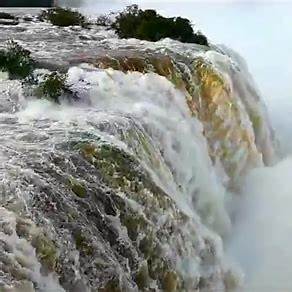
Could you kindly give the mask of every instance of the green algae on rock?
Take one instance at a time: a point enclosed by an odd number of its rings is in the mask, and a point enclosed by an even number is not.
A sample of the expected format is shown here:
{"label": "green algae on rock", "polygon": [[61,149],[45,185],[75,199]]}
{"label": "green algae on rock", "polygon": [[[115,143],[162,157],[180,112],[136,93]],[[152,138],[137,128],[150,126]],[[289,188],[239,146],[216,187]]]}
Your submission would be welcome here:
{"label": "green algae on rock", "polygon": [[[94,165],[102,174],[102,179],[110,188],[120,192],[125,203],[116,205],[118,210],[120,223],[126,228],[127,234],[131,240],[137,251],[145,260],[144,265],[135,274],[135,280],[140,289],[145,289],[150,287],[152,282],[155,281],[159,287],[165,291],[176,291],[177,288],[181,291],[188,291],[187,286],[192,285],[182,276],[177,269],[175,273],[170,271],[176,269],[176,265],[162,255],[163,245],[172,240],[173,237],[182,237],[181,228],[190,223],[188,218],[180,212],[167,195],[153,183],[150,177],[134,158],[123,150],[117,148],[113,145],[105,144],[82,144],[78,146],[85,159]],[[171,213],[177,220],[166,219],[165,225],[162,229],[155,227],[155,223],[164,212],[166,214]],[[183,247],[173,246],[173,252],[178,254],[183,253]],[[135,209],[139,206],[143,207],[143,214],[139,214]],[[168,230],[173,230],[169,234]]]}
{"label": "green algae on rock", "polygon": [[70,179],[69,182],[70,186],[72,190],[77,196],[81,198],[85,198],[87,196],[86,192],[86,188],[82,185],[83,184],[77,181],[78,180]]}
{"label": "green algae on rock", "polygon": [[[13,277],[15,282],[15,288],[18,292],[17,287],[30,287],[30,282],[33,281],[34,276],[38,273],[40,278],[42,273],[50,273],[55,272],[58,260],[58,253],[57,248],[48,235],[44,234],[43,230],[35,225],[34,222],[28,219],[23,219],[14,213],[3,208],[1,208],[1,213],[0,218],[2,224],[0,230],[0,240],[1,244],[4,248],[0,251],[0,266],[2,267],[6,262],[6,268],[2,269],[7,278]],[[0,291],[3,288],[5,292],[5,286],[1,281],[0,286]],[[14,241],[10,240],[14,237]],[[17,254],[14,250],[18,250]],[[12,253],[15,253],[12,257]]]}
{"label": "green algae on rock", "polygon": [[33,237],[32,242],[32,246],[36,248],[36,252],[40,261],[43,265],[46,268],[50,271],[54,271],[56,267],[58,255],[57,254],[57,250],[53,242],[47,238],[47,237],[42,234],[38,234]]}
{"label": "green algae on rock", "polygon": [[49,271],[54,271],[56,266],[57,262],[58,255],[56,246],[54,244],[50,239],[34,226],[33,222],[29,220],[23,220],[20,216],[16,222],[16,232],[19,237],[23,237],[30,241],[32,246],[35,248],[37,256],[40,261],[45,268]]}

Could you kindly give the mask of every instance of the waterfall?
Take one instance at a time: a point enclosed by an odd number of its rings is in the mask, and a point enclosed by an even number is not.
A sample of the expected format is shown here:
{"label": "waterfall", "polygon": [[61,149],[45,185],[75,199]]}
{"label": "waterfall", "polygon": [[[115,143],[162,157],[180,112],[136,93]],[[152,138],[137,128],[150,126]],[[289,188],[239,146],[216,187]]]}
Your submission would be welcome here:
{"label": "waterfall", "polygon": [[[261,228],[263,237],[268,238],[261,224],[249,226],[244,220],[249,203],[247,194],[257,193],[251,207],[256,207],[266,194],[273,196],[269,166],[275,161],[275,141],[265,107],[242,58],[231,50],[222,46],[206,47],[194,44],[184,44],[168,39],[153,43],[131,39],[117,39],[111,31],[95,27],[90,30],[75,28],[56,28],[36,20],[29,25],[21,22],[22,32],[12,27],[6,28],[24,47],[30,50],[39,67],[34,72],[34,76],[42,76],[55,69],[66,70],[66,82],[78,98],[69,101],[64,97],[58,103],[35,97],[35,84],[25,84],[19,80],[9,80],[5,72],[1,73],[0,88],[0,204],[0,291],[11,291],[233,291],[243,285],[243,274],[250,266],[244,262],[252,246],[245,231],[255,235]],[[290,167],[288,161],[275,167],[280,173]],[[272,206],[268,201],[262,215],[266,219]],[[258,220],[258,215],[251,209],[250,219]],[[261,179],[268,180],[265,187],[256,183]],[[7,38],[7,32],[0,31],[0,40]],[[257,245],[257,237],[251,237]],[[279,222],[286,221],[284,216]]]}

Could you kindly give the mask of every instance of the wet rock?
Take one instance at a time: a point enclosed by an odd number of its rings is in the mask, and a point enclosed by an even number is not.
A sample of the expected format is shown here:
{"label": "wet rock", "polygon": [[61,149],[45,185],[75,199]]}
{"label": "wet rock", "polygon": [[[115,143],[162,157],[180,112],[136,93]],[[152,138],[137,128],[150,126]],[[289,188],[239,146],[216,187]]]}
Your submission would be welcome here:
{"label": "wet rock", "polygon": [[87,196],[86,192],[86,188],[80,183],[76,181],[72,180],[71,179],[70,183],[72,191],[79,197],[81,198],[85,198]]}

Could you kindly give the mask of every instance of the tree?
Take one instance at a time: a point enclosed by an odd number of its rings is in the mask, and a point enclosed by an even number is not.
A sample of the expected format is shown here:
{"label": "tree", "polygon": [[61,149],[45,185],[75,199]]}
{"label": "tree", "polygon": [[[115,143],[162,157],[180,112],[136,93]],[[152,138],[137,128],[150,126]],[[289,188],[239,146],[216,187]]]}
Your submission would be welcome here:
{"label": "tree", "polygon": [[144,11],[140,9],[137,5],[129,6],[117,16],[116,19],[112,25],[112,27],[120,38],[136,38],[151,41],[157,41],[164,38],[171,38],[182,42],[195,43],[208,46],[208,40],[203,34],[194,32],[191,22],[188,19],[180,17],[174,18],[166,18],[160,15],[154,10],[149,9]]}

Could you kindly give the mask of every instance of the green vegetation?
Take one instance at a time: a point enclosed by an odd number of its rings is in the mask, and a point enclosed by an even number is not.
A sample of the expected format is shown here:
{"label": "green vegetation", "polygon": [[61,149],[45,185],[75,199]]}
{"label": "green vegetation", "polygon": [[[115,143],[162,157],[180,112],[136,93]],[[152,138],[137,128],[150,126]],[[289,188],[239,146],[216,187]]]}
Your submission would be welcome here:
{"label": "green vegetation", "polygon": [[83,234],[82,230],[76,230],[72,235],[75,240],[76,248],[85,255],[92,256],[94,252],[94,248],[91,244],[91,243],[87,237],[86,234]]}
{"label": "green vegetation", "polygon": [[4,12],[0,12],[0,19],[17,20],[15,19],[18,19],[14,16],[8,13]]}
{"label": "green vegetation", "polygon": [[17,43],[13,41],[9,41],[7,44],[7,49],[0,50],[0,71],[6,71],[9,73],[9,77],[12,79],[20,78],[24,78],[28,76],[28,75],[32,73],[34,67],[34,63],[30,55],[30,51],[23,48]]}
{"label": "green vegetation", "polygon": [[79,197],[81,198],[85,198],[87,195],[86,189],[84,185],[76,180],[74,179],[70,179],[69,183],[73,192]]}
{"label": "green vegetation", "polygon": [[45,20],[50,22],[54,25],[62,27],[71,26],[79,26],[86,27],[87,23],[86,18],[80,13],[67,8],[65,9],[60,7],[56,7],[58,8],[49,9],[42,12],[39,17],[40,20],[45,21]]}
{"label": "green vegetation", "polygon": [[57,102],[58,102],[58,98],[68,90],[66,83],[66,75],[57,72],[53,72],[53,73],[46,75],[43,82],[41,82],[38,88],[38,95],[48,97],[52,99]]}
{"label": "green vegetation", "polygon": [[35,249],[36,250],[36,254],[42,265],[49,271],[54,271],[57,264],[58,259],[58,255],[57,248],[52,240],[48,236],[43,233],[41,229],[37,228],[32,221],[18,217],[16,219],[16,231],[18,236],[25,239],[30,242]]}
{"label": "green vegetation", "polygon": [[170,18],[166,18],[160,15],[154,10],[141,10],[137,5],[128,6],[128,7],[118,15],[115,21],[112,25],[112,27],[120,38],[134,38],[151,41],[157,41],[164,38],[171,38],[182,42],[191,43],[195,43],[208,46],[208,40],[202,33],[194,33],[191,23],[188,19],[179,17]]}
{"label": "green vegetation", "polygon": [[[17,43],[12,40],[7,43],[7,47],[0,50],[0,71],[8,72],[10,79],[22,79],[26,78],[25,81],[32,85],[37,85],[38,81],[34,79],[32,74],[35,67],[35,62],[31,57],[31,53],[27,50],[22,47]],[[67,75],[56,72],[52,72],[52,73],[45,75],[43,80],[39,84],[34,93],[38,96],[42,98],[49,98],[56,102],[59,102],[59,97],[65,94],[68,99],[73,99],[77,96],[71,91],[69,87],[66,83],[66,79]]]}
{"label": "green vegetation", "polygon": [[47,268],[49,272],[50,271],[54,271],[54,270],[56,266],[58,257],[57,252],[57,250],[53,242],[44,235],[40,233],[40,234],[36,235],[32,240],[32,244],[35,248],[36,249],[36,253],[43,266]]}

